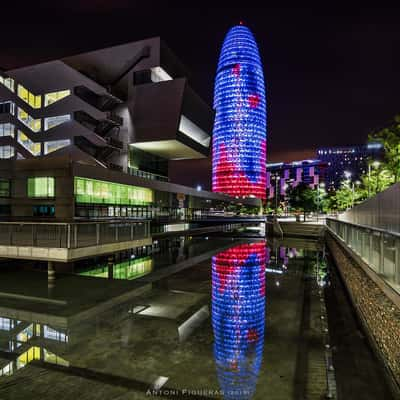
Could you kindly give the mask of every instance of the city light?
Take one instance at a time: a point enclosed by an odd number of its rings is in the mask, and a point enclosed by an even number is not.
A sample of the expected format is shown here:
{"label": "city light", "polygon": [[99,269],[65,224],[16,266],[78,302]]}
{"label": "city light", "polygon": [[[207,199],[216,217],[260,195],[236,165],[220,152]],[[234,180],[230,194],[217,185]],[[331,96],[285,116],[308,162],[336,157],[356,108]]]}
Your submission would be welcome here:
{"label": "city light", "polygon": [[219,60],[215,84],[214,99],[214,106],[216,113],[213,135],[213,145],[212,149],[213,163],[212,190],[240,197],[248,197],[252,195],[258,198],[264,199],[266,195],[266,99],[262,66],[256,42],[250,30],[242,25],[231,28],[225,38]]}
{"label": "city light", "polygon": [[266,252],[265,242],[261,242],[239,245],[217,254],[212,259],[212,323],[214,334],[214,353],[220,385],[227,395],[223,398],[232,399],[243,398],[228,394],[233,387],[243,393],[246,393],[246,398],[251,398],[256,386],[259,370],[261,366],[264,341],[265,311],[265,274]]}

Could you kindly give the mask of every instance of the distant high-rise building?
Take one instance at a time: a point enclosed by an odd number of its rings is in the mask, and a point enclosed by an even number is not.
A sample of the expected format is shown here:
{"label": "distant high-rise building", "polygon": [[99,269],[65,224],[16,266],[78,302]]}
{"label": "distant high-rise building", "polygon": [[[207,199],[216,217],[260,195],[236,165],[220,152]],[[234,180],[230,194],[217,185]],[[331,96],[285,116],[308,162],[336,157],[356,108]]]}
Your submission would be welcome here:
{"label": "distant high-rise building", "polygon": [[326,147],[317,149],[317,158],[327,164],[326,177],[327,189],[338,189],[342,181],[346,178],[346,174],[351,177],[352,182],[360,179],[361,175],[367,173],[368,165],[368,160],[378,160],[382,159],[384,152],[383,144],[377,143],[370,143],[365,145],[348,146],[340,147]]}
{"label": "distant high-rise building", "polygon": [[302,183],[308,185],[312,189],[316,189],[320,185],[325,183],[326,170],[327,166],[325,162],[318,160],[302,160],[289,163],[280,162],[276,163],[268,163],[266,169],[267,173],[266,177],[267,199],[275,198],[277,191],[279,200],[285,197],[289,188],[294,187]]}
{"label": "distant high-rise building", "polygon": [[213,192],[220,192],[239,197],[255,197],[264,199],[266,192],[266,101],[264,80],[262,66],[256,42],[250,30],[242,24],[231,28],[225,38],[219,60],[215,84],[214,105],[216,112],[213,134],[213,144],[212,148],[213,162],[212,186]]}

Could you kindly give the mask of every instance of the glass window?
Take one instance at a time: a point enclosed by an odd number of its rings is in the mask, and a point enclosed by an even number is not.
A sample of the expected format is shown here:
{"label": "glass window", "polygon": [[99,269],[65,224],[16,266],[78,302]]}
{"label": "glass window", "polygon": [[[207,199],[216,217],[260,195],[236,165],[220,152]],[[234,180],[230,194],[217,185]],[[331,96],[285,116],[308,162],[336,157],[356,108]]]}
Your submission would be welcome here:
{"label": "glass window", "polygon": [[19,97],[27,103],[33,108],[40,108],[41,106],[41,95],[35,95],[29,91],[24,87],[20,84],[18,84],[18,89],[17,93]]}
{"label": "glass window", "polygon": [[55,189],[55,177],[29,177],[28,180],[28,197],[54,197]]}
{"label": "glass window", "polygon": [[146,205],[153,202],[153,192],[151,189],[116,183],[97,180],[87,178],[75,177],[75,197],[77,203],[88,203],[99,204],[99,203],[116,205],[120,204],[125,205]]}
{"label": "glass window", "polygon": [[62,90],[64,91],[59,91],[45,94],[45,106],[47,106],[53,104],[53,103],[62,99],[70,95],[72,91],[68,90]]}
{"label": "glass window", "polygon": [[37,156],[41,155],[41,143],[39,142],[34,142],[25,135],[22,131],[18,131],[18,142],[33,155]]}
{"label": "glass window", "polygon": [[0,137],[5,136],[10,136],[14,137],[14,125],[10,123],[4,123],[0,124]]}
{"label": "glass window", "polygon": [[35,119],[22,109],[18,107],[18,118],[21,122],[32,130],[32,131],[37,132],[41,130],[41,119]]}
{"label": "glass window", "polygon": [[7,101],[8,102],[4,102],[0,103],[0,114],[3,113],[9,113],[13,115],[15,114],[15,106],[13,102]]}
{"label": "glass window", "polygon": [[34,206],[33,207],[33,215],[36,216],[46,216],[53,217],[55,214],[55,209],[54,205],[36,205]]}
{"label": "glass window", "polygon": [[67,140],[63,140],[49,141],[44,143],[44,153],[45,155],[58,150],[62,148],[70,145],[71,143],[69,139],[65,139]]}
{"label": "glass window", "polygon": [[7,179],[0,179],[0,197],[9,197],[10,195],[10,181]]}
{"label": "glass window", "polygon": [[68,113],[67,115],[63,115],[45,118],[44,121],[44,130],[47,130],[52,128],[65,122],[70,120],[70,116]]}
{"label": "glass window", "polygon": [[11,78],[7,78],[0,76],[0,83],[4,85],[6,87],[13,92],[14,92],[14,80]]}
{"label": "glass window", "polygon": [[13,157],[14,155],[14,147],[9,145],[5,145],[7,146],[0,146],[0,159],[8,159]]}

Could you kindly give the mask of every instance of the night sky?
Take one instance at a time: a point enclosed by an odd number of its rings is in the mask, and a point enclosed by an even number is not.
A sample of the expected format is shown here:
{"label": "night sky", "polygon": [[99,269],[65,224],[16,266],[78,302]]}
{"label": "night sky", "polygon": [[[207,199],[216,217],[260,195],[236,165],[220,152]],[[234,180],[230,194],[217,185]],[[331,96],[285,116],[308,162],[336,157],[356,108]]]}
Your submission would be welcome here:
{"label": "night sky", "polygon": [[[67,1],[54,1],[15,2],[15,8],[2,4],[2,39],[0,43],[0,67],[9,69],[154,36],[161,36],[192,73],[190,80],[191,85],[208,103],[212,104],[213,83],[218,55],[225,34],[230,27],[242,20],[253,32],[259,45],[264,66],[268,100],[268,161],[287,161],[313,157],[317,146],[356,144],[365,142],[369,131],[384,126],[400,109],[400,45],[399,10],[386,8],[336,8],[330,4],[330,8],[206,8],[206,2],[200,2],[203,8],[181,8],[167,7],[168,2],[115,0]],[[174,167],[173,175],[182,182],[193,185],[197,182],[208,188],[209,162],[185,162],[185,177]],[[203,175],[195,178],[191,174],[199,165],[203,170]]]}

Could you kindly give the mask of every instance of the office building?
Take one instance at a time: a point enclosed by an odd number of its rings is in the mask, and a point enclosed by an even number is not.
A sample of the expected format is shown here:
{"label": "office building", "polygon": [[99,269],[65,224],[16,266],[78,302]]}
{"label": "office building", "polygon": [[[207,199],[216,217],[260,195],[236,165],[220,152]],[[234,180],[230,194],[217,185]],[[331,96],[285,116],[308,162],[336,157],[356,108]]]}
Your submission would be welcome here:
{"label": "office building", "polygon": [[307,184],[310,188],[314,189],[323,183],[325,183],[325,177],[327,165],[325,162],[318,160],[302,160],[289,163],[280,162],[278,163],[268,163],[266,169],[267,173],[266,177],[267,187],[267,199],[274,199],[278,191],[278,199],[283,200],[287,192],[290,187],[295,187],[301,183]]}
{"label": "office building", "polygon": [[215,84],[214,99],[214,106],[216,113],[213,134],[213,165],[212,188],[214,192],[224,193],[237,197],[248,197],[265,198],[266,129],[266,100],[263,70],[256,42],[250,30],[242,25],[232,27],[225,38],[219,59]]}
{"label": "office building", "polygon": [[342,181],[346,178],[346,174],[351,177],[352,182],[359,180],[362,174],[366,174],[368,170],[368,161],[382,160],[384,153],[384,149],[382,144],[378,143],[370,143],[366,145],[363,145],[336,147],[327,147],[317,149],[317,158],[326,163],[327,164],[326,177],[327,189],[338,189]]}

